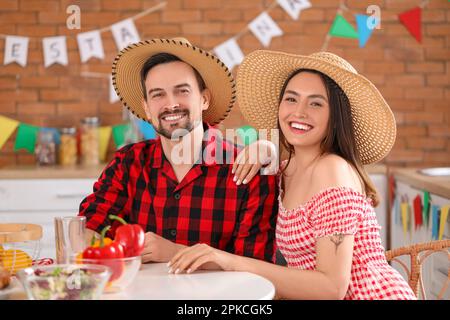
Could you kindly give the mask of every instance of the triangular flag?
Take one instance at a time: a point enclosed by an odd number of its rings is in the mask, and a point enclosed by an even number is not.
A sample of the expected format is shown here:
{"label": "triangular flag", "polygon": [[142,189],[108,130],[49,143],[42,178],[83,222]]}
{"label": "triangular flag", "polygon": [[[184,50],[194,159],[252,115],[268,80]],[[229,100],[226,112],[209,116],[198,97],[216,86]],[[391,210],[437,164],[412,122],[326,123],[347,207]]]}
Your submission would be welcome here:
{"label": "triangular flag", "polygon": [[424,221],[426,226],[428,227],[429,223],[430,209],[430,196],[428,191],[424,191],[423,209],[422,214],[423,221]]}
{"label": "triangular flag", "polygon": [[153,126],[147,122],[142,120],[139,120],[139,129],[143,135],[145,140],[151,139],[155,139],[156,137],[156,132]]}
{"label": "triangular flag", "polygon": [[405,26],[411,34],[411,35],[415,37],[418,42],[421,43],[421,12],[422,10],[419,6],[408,11],[399,14],[399,19]]}
{"label": "triangular flag", "polygon": [[[375,28],[370,24],[368,22],[371,17],[365,15],[358,14],[356,17],[359,39],[359,47],[362,47],[361,48],[365,46],[372,33]],[[374,26],[378,25],[378,21],[376,21]]]}
{"label": "triangular flag", "polygon": [[422,226],[422,200],[419,194],[414,198],[413,202],[414,216],[414,226],[416,230],[419,226]]}
{"label": "triangular flag", "polygon": [[345,18],[341,15],[337,15],[334,21],[329,33],[331,36],[349,38],[359,38],[358,34],[355,30],[352,25],[347,22]]}
{"label": "triangular flag", "polygon": [[432,205],[432,238],[433,240],[437,240],[438,238],[439,229],[440,217],[440,207],[436,205]]}
{"label": "triangular flag", "polygon": [[103,163],[104,162],[106,157],[107,149],[111,134],[112,128],[111,126],[107,126],[105,127],[100,127],[99,130],[99,145],[100,159]]}
{"label": "triangular flag", "polygon": [[441,208],[440,220],[440,224],[439,231],[438,240],[442,240],[445,228],[445,227],[447,224],[448,215],[450,207],[449,205],[446,205]]}
{"label": "triangular flag", "polygon": [[112,130],[113,138],[117,148],[118,148],[122,147],[125,143],[125,138],[126,132],[130,129],[130,125],[128,124],[124,124],[120,125],[116,125],[112,127]]}
{"label": "triangular flag", "polygon": [[34,153],[35,149],[36,140],[38,131],[39,131],[39,127],[22,123],[20,123],[17,134],[14,148],[14,152],[20,149],[25,149],[31,153]]}
{"label": "triangular flag", "polygon": [[0,115],[0,150],[1,150],[3,146],[17,127],[19,124],[19,122]]}

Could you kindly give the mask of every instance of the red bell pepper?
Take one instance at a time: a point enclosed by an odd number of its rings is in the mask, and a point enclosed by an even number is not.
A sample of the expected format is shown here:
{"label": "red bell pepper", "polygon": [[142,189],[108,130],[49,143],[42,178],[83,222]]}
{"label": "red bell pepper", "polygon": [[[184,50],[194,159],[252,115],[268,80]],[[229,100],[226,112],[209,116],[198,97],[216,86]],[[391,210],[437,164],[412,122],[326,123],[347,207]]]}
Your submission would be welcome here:
{"label": "red bell pepper", "polygon": [[82,257],[84,259],[92,259],[97,264],[101,264],[110,267],[112,272],[111,276],[110,281],[117,279],[121,276],[124,269],[124,263],[122,260],[124,257],[124,253],[122,245],[120,243],[113,241],[107,241],[106,240],[107,244],[105,244],[105,235],[107,231],[111,228],[111,226],[107,226],[102,230],[101,235],[100,242],[98,246],[94,243],[96,242],[94,236],[90,247],[86,248],[83,252]]}
{"label": "red bell pepper", "polygon": [[119,221],[122,225],[117,228],[114,241],[118,242],[122,245],[124,249],[124,253],[125,257],[131,257],[140,256],[144,249],[145,235],[143,228],[138,224],[128,224],[125,220],[120,217],[113,215],[109,215],[110,219]]}

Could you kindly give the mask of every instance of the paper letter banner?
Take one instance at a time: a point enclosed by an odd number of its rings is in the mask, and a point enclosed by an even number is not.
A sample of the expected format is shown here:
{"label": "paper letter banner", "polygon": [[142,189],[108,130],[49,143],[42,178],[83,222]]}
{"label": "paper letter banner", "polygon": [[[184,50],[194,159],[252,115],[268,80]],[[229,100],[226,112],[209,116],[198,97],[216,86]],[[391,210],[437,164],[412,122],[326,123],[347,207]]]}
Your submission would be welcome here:
{"label": "paper letter banner", "polygon": [[290,15],[292,19],[297,20],[299,16],[301,11],[303,10],[311,7],[311,5],[309,1],[303,0],[277,0],[277,1],[282,8]]}
{"label": "paper letter banner", "polygon": [[15,144],[14,148],[14,152],[20,149],[25,149],[29,151],[30,153],[34,153],[35,149],[36,140],[37,134],[39,130],[39,127],[22,123],[20,123],[18,130]]}
{"label": "paper letter banner", "polygon": [[234,68],[233,67],[240,64],[244,58],[244,56],[242,52],[235,39],[231,38],[229,40],[214,48],[214,51],[221,61],[223,61],[230,71]]}
{"label": "paper letter banner", "polygon": [[399,19],[405,26],[411,34],[413,36],[414,36],[419,43],[421,42],[421,10],[423,10],[419,7],[410,10],[399,14]]}
{"label": "paper letter banner", "polygon": [[44,61],[44,66],[47,67],[55,63],[58,63],[62,65],[68,65],[68,61],[66,41],[66,36],[59,36],[57,37],[48,37],[43,39]]}
{"label": "paper letter banner", "polygon": [[96,31],[92,31],[78,34],[77,39],[78,44],[80,53],[81,61],[83,63],[89,60],[92,56],[100,59],[104,59],[104,52],[100,32],[95,30]]}
{"label": "paper letter banner", "polygon": [[5,44],[4,61],[4,65],[14,62],[16,62],[23,67],[25,67],[27,63],[27,59],[28,47],[29,38],[25,37],[13,36],[7,36]]}
{"label": "paper letter banner", "polygon": [[413,202],[414,214],[414,221],[415,229],[422,225],[422,203],[420,195],[418,195],[414,198]]}
{"label": "paper letter banner", "polygon": [[111,28],[115,41],[118,50],[121,50],[130,44],[135,43],[141,41],[132,19],[128,19],[123,21],[122,21],[111,26]]}
{"label": "paper letter banner", "polygon": [[426,226],[428,227],[429,223],[430,204],[430,196],[428,191],[424,191],[423,212],[422,210],[422,214],[423,220],[424,221]]}
{"label": "paper letter banner", "polygon": [[433,240],[437,240],[438,239],[439,221],[440,210],[439,206],[435,205],[432,205],[432,238]]}
{"label": "paper letter banner", "polygon": [[109,79],[109,102],[112,103],[119,101],[120,99],[117,94],[112,83],[112,76],[110,76]]}
{"label": "paper letter banner", "polygon": [[0,114],[0,150],[11,135],[16,129],[19,124],[19,122],[2,116]]}
{"label": "paper letter banner", "polygon": [[347,22],[345,18],[341,15],[337,15],[334,21],[329,33],[331,36],[349,38],[359,38],[358,34],[355,30],[352,25]]}
{"label": "paper letter banner", "polygon": [[[367,22],[370,17],[366,15],[362,15],[358,14],[356,17],[359,39],[359,47],[361,48],[365,46],[372,33],[374,29],[375,28],[369,28]],[[376,21],[376,25],[378,25],[378,21]]]}
{"label": "paper letter banner", "polygon": [[100,159],[101,161],[105,161],[107,151],[108,143],[110,139],[112,129],[110,125],[106,127],[100,127],[99,130],[99,145]]}
{"label": "paper letter banner", "polygon": [[445,228],[447,220],[450,207],[448,204],[447,206],[443,206],[441,209],[440,220],[440,224],[438,240],[442,240]]}
{"label": "paper letter banner", "polygon": [[276,36],[281,36],[283,33],[281,29],[278,26],[265,11],[252,21],[248,26],[253,33],[265,47],[269,46],[272,38]]}

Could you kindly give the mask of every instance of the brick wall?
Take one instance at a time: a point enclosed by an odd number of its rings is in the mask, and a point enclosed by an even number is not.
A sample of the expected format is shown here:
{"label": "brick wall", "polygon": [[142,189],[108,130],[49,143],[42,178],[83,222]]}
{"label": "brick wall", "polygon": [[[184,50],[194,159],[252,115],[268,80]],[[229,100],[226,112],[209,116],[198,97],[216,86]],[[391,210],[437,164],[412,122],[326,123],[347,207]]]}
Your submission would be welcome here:
{"label": "brick wall", "polygon": [[[61,126],[75,124],[84,116],[99,115],[104,126],[121,123],[122,109],[119,103],[110,104],[108,100],[108,82],[103,79],[83,77],[81,72],[109,73],[117,50],[110,31],[102,33],[105,60],[92,59],[81,65],[75,34],[105,27],[136,14],[158,3],[152,0],[0,0],[0,34],[32,36],[29,44],[28,65],[24,68],[15,64],[0,65],[0,114],[31,124],[42,126]],[[363,13],[369,4],[378,4],[382,11],[382,29],[375,31],[365,48],[360,49],[356,40],[332,38],[327,49],[346,58],[363,74],[373,81],[390,104],[396,116],[398,127],[397,141],[386,163],[405,166],[450,165],[450,3],[445,0],[431,0],[423,12],[423,43],[419,45],[398,20],[398,14],[419,4],[420,0],[346,0],[346,5],[355,13]],[[146,38],[184,36],[196,45],[210,49],[242,31],[248,23],[273,2],[268,0],[168,0],[166,8],[134,21],[142,39]],[[308,54],[319,51],[336,13],[339,0],[311,0],[312,8],[302,12],[299,20],[295,21],[277,5],[269,14],[284,32],[283,36],[273,39],[270,49],[302,54]],[[42,36],[67,35],[69,66],[58,65],[44,68]],[[14,133],[0,152],[0,165],[34,163],[34,157],[22,151],[15,153],[13,149],[15,138]],[[81,9],[82,30],[67,30],[66,25],[66,7],[71,4],[78,4]],[[261,43],[248,31],[237,41],[245,54],[262,47]],[[237,127],[245,124],[237,105],[223,125],[227,127]],[[0,38],[0,62],[3,62],[4,40]],[[343,14],[352,25],[356,25],[350,11]],[[110,157],[114,147],[111,142],[109,149]]]}

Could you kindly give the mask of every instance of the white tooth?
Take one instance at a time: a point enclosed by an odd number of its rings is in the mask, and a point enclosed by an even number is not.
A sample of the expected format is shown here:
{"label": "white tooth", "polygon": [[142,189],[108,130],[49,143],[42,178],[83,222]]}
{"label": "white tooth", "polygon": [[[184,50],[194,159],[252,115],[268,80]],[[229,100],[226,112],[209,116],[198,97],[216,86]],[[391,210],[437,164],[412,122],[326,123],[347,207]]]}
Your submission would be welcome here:
{"label": "white tooth", "polygon": [[165,121],[166,120],[172,121],[177,120],[182,118],[182,115],[176,115],[174,116],[169,116],[165,117]]}
{"label": "white tooth", "polygon": [[304,124],[293,123],[290,125],[294,128],[307,131],[308,130],[312,127],[309,126]]}

